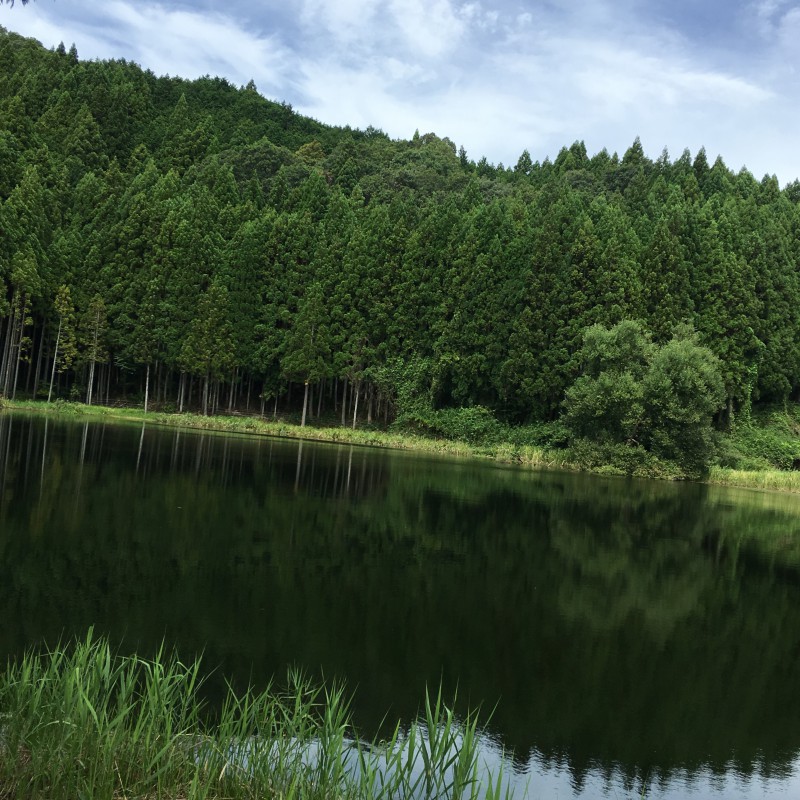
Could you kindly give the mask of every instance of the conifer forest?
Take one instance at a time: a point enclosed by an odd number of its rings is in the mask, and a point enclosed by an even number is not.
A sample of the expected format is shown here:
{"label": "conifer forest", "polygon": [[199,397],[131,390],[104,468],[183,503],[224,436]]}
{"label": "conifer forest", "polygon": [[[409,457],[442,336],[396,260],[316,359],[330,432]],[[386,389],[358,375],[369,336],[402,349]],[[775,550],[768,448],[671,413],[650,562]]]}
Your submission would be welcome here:
{"label": "conifer forest", "polygon": [[702,448],[706,420],[720,426],[759,403],[782,403],[797,397],[800,386],[800,185],[732,170],[703,151],[648,158],[637,138],[624,154],[589,153],[579,140],[540,164],[524,151],[514,165],[492,164],[432,132],[394,141],[380,130],[330,127],[262,97],[253,83],[240,87],[213,76],[192,81],[160,76],[127,61],[81,61],[74,47],[51,49],[0,28],[0,395],[103,402],[137,402],[179,410],[290,413],[350,425],[423,422],[431,414],[462,409],[473,418],[517,425],[561,420],[573,434],[635,444],[668,458],[687,456],[678,428]]}

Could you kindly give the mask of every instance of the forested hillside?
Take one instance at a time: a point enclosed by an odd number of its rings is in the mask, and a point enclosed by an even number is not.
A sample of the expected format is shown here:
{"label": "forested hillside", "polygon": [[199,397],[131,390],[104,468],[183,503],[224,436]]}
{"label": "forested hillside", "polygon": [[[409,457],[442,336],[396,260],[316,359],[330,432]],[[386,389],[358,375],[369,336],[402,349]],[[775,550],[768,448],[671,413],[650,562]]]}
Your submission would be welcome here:
{"label": "forested hillside", "polygon": [[579,141],[539,164],[524,151],[513,168],[474,159],[434,133],[394,142],[380,131],[327,127],[261,97],[253,85],[238,88],[221,79],[160,78],[130,62],[82,62],[73,48],[51,50],[0,28],[0,304],[2,359],[0,394],[68,397],[105,401],[123,397],[192,409],[295,410],[360,423],[431,409],[481,407],[507,423],[553,420],[562,412],[565,396],[585,368],[584,330],[635,319],[644,347],[664,348],[674,334],[708,348],[720,359],[720,419],[755,401],[785,401],[800,388],[800,186],[729,170],[720,158],[710,164],[705,152],[648,160],[637,139],[622,156],[590,153]]}

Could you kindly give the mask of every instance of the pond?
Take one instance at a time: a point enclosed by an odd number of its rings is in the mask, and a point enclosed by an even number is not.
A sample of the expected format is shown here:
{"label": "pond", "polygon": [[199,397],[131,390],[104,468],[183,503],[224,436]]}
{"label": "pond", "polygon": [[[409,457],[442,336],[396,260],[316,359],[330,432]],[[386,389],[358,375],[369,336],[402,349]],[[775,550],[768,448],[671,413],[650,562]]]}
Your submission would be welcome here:
{"label": "pond", "polygon": [[462,712],[479,706],[487,723],[482,745],[488,763],[504,761],[516,788],[534,798],[693,797],[718,799],[800,795],[800,498],[708,487],[526,470],[384,450],[6,413],[0,414],[0,659],[96,629],[125,650],[152,654],[163,641],[187,658],[202,652],[212,698],[228,681],[261,685],[294,665],[324,679],[342,678],[353,693],[354,720],[370,738],[388,721],[415,719],[427,688],[441,688]]}

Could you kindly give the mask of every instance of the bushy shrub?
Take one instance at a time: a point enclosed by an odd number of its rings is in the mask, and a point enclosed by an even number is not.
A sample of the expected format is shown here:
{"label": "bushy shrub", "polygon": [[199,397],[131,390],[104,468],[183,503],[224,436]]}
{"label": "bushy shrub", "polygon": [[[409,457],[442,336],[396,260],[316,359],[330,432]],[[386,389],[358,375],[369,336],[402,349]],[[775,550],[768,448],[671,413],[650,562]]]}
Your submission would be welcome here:
{"label": "bushy shrub", "polygon": [[663,460],[640,445],[636,445],[608,442],[599,442],[584,438],[577,438],[571,443],[569,451],[569,462],[582,469],[589,469],[597,472],[635,477],[671,479],[682,477],[683,473],[675,464]]}
{"label": "bushy shrub", "polygon": [[[715,445],[712,423],[714,413],[723,405],[725,396],[719,361],[707,348],[701,346],[692,332],[683,329],[669,342],[661,346],[654,346],[648,335],[638,323],[625,321],[610,329],[595,325],[585,331],[581,357],[585,371],[566,392],[564,423],[573,436],[573,446],[580,438],[602,445],[626,448],[634,453],[642,450],[662,460],[676,463],[687,477],[705,474],[714,457]],[[624,449],[612,455],[617,461],[628,458]]]}
{"label": "bushy shrub", "polygon": [[800,440],[795,423],[789,415],[783,412],[775,412],[761,417],[749,424],[737,425],[732,432],[726,454],[728,461],[738,461],[734,464],[722,464],[742,469],[770,467],[776,469],[788,470],[795,469],[800,461]]}
{"label": "bushy shrub", "polygon": [[539,422],[521,426],[508,426],[505,438],[512,444],[519,447],[542,447],[550,449],[562,449],[566,447],[571,437],[570,430],[559,420],[549,422]]}
{"label": "bushy shrub", "polygon": [[421,434],[463,441],[473,444],[490,444],[500,442],[504,437],[505,428],[493,415],[489,409],[479,406],[433,410],[419,406],[401,415],[396,421],[394,427],[413,431]]}

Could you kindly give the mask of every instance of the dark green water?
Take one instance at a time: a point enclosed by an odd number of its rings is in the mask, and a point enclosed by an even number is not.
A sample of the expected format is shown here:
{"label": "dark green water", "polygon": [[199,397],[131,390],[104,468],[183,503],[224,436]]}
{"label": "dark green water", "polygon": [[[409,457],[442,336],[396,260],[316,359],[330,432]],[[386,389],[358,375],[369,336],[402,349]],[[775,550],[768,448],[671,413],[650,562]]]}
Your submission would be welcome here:
{"label": "dark green water", "polygon": [[513,753],[513,767],[532,797],[638,797],[644,781],[651,797],[750,798],[800,795],[800,550],[800,498],[702,487],[525,471],[360,448],[181,432],[150,427],[57,421],[0,414],[0,658],[95,627],[129,650],[152,651],[165,639],[187,657],[201,651],[219,680],[263,683],[295,664],[315,674],[343,677],[354,692],[356,720],[367,734],[377,730],[382,718],[414,718],[426,687],[442,682],[447,697],[458,693],[457,705],[494,709],[484,743],[488,759],[498,761],[500,745]]}

